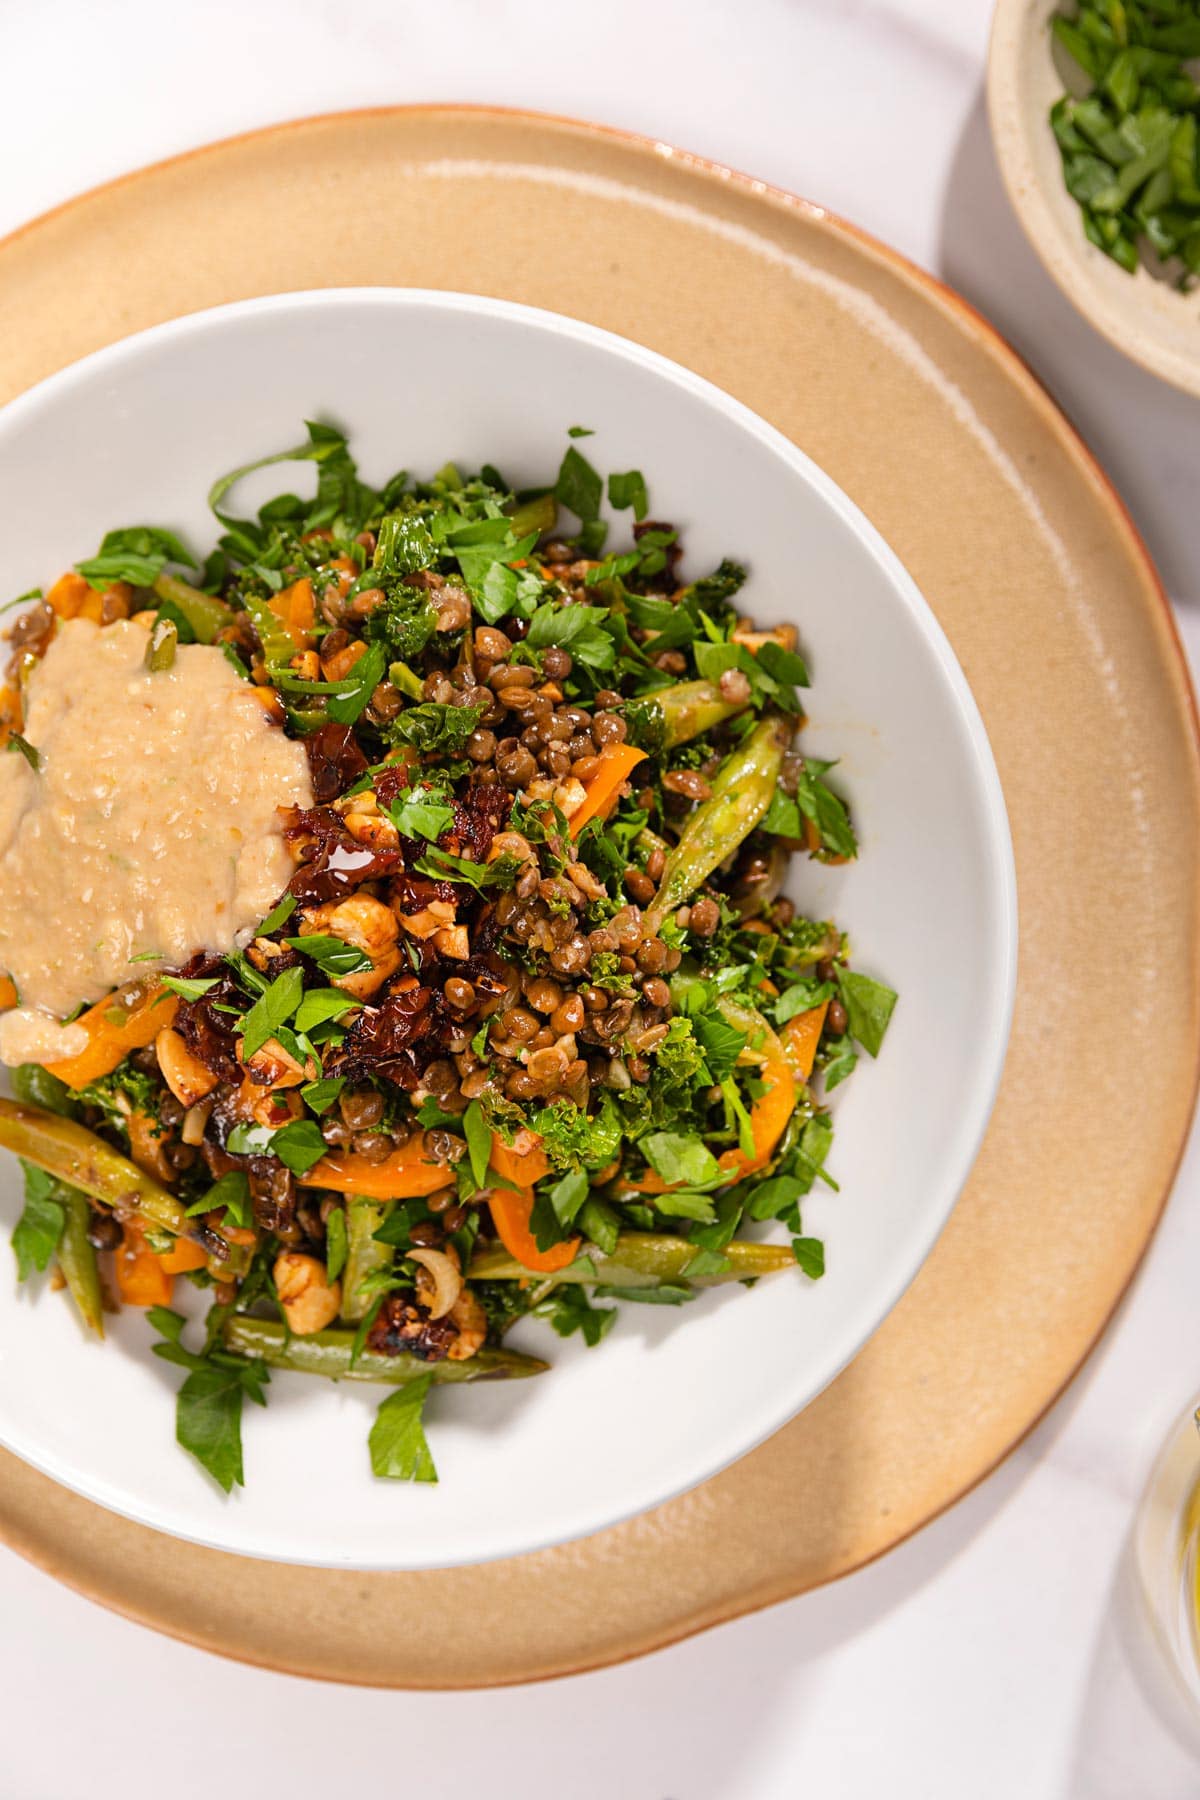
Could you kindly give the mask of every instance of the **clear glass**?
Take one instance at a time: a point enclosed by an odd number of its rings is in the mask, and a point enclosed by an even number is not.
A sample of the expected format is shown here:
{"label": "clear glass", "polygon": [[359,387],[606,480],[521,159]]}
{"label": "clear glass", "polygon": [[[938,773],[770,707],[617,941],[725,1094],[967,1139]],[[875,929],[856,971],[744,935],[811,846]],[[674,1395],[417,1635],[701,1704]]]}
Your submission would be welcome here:
{"label": "clear glass", "polygon": [[1195,1404],[1177,1422],[1154,1467],[1139,1513],[1135,1539],[1135,1555],[1140,1582],[1159,1643],[1184,1690],[1194,1703],[1200,1705],[1200,1417]]}

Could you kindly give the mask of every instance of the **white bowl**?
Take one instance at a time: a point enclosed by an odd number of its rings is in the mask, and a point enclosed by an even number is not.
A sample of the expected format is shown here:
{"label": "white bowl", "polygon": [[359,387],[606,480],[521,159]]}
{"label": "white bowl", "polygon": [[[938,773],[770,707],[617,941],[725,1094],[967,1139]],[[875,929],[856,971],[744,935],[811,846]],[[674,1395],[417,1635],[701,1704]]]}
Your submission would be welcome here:
{"label": "white bowl", "polygon": [[1055,13],[1069,10],[1061,0],[996,0],[988,59],[987,100],[992,137],[1003,182],[1019,221],[1045,268],[1082,315],[1119,350],[1153,373],[1189,393],[1200,394],[1200,286],[1185,294],[1140,266],[1132,276],[1084,237],[1080,209],[1065,187],[1060,154],[1048,118],[1050,108],[1066,89],[1052,46],[1049,27]]}
{"label": "white bowl", "polygon": [[[682,527],[687,570],[701,574],[728,554],[751,564],[744,605],[760,622],[796,621],[813,676],[809,747],[837,757],[862,841],[861,862],[847,867],[800,866],[792,892],[804,908],[851,930],[856,966],[887,979],[901,996],[882,1055],[835,1095],[837,1194],[819,1190],[804,1206],[805,1229],[826,1239],[829,1273],[817,1284],[797,1273],[707,1295],[680,1310],[625,1306],[617,1330],[595,1351],[526,1323],[512,1341],[549,1354],[555,1369],[536,1381],[436,1393],[429,1418],[440,1486],[373,1481],[365,1444],[378,1390],[277,1374],[266,1413],[246,1408],[246,1488],[227,1500],[172,1440],[176,1373],[149,1354],[150,1332],[138,1312],[123,1313],[104,1346],[83,1342],[67,1303],[0,1278],[0,1442],[69,1487],[159,1529],[238,1553],[332,1566],[422,1568],[508,1556],[600,1529],[700,1482],[784,1424],[834,1377],[896,1303],[943,1228],[983,1135],[1002,1067],[1014,985],[1016,920],[1012,857],[1002,793],[977,709],[942,631],[898,560],[839,488],[781,435],[716,388],[636,345],[571,320],[490,299],[418,291],[354,290],[280,296],[201,313],[136,336],[63,371],[0,412],[7,520],[0,587],[15,595],[91,552],[107,527],[144,522],[170,525],[204,548],[214,535],[204,496],[217,474],[302,438],[302,417],[329,417],[346,427],[366,477],[493,461],[517,487],[552,478],[573,423],[595,429],[582,447],[603,470],[644,469],[654,516]],[[265,470],[239,505],[313,480],[304,465]],[[10,1226],[20,1207],[17,1164],[3,1159],[0,1216]]]}

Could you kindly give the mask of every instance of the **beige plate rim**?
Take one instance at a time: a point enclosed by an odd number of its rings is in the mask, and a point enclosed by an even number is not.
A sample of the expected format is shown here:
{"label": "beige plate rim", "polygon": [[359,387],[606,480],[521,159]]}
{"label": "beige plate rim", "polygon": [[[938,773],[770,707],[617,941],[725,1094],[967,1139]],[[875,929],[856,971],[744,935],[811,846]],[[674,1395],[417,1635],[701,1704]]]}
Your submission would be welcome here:
{"label": "beige plate rim", "polygon": [[[159,173],[243,145],[335,123],[397,117],[417,121],[496,121],[546,129],[549,134],[622,145],[654,161],[667,160],[720,186],[771,199],[836,235],[899,275],[909,288],[958,321],[979,347],[1006,372],[1099,497],[1154,598],[1182,678],[1190,737],[1190,778],[1194,789],[1200,781],[1200,719],[1178,628],[1158,572],[1126,506],[1091,451],[1033,372],[990,322],[956,292],[887,245],[822,206],[712,160],[636,133],[553,114],[508,107],[435,104],[350,109],[284,121],[204,144],[123,175],[69,199],[0,239],[0,255],[51,223],[105,195]],[[679,1641],[733,1617],[744,1616],[875,1561],[956,1504],[998,1468],[1056,1404],[1084,1364],[1120,1306],[1154,1234],[1184,1151],[1181,1141],[1140,1251],[1108,1312],[1057,1389],[989,1463],[887,1543],[830,1574],[763,1598],[722,1606],[683,1620],[635,1646],[529,1673],[428,1683],[342,1674],[300,1654],[258,1655],[156,1615],[151,1605],[124,1603],[116,1581],[107,1591],[76,1577],[69,1563],[0,1517],[0,1540],[78,1592],[131,1619],[181,1640],[256,1666],[356,1685],[480,1688],[554,1678],[620,1662]],[[1196,1045],[1185,1087],[1193,1106],[1200,1083],[1200,1043]]]}

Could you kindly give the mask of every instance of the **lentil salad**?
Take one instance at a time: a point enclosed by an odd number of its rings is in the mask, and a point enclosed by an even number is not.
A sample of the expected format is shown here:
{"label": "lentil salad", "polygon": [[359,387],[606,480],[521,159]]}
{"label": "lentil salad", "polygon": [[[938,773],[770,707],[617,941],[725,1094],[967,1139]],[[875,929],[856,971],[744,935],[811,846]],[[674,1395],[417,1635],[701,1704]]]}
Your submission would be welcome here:
{"label": "lentil salad", "polygon": [[[846,804],[798,742],[808,675],[792,626],[759,631],[733,604],[747,576],[737,563],[684,582],[678,531],[653,520],[641,472],[608,477],[609,508],[633,515],[627,548],[608,551],[601,476],[572,443],[552,487],[514,494],[496,469],[364,485],[341,433],[311,424],[307,443],[271,459],[315,462],[316,499],[281,494],[244,520],[227,507],[243,468],[218,482],[209,496],[222,536],[201,568],[171,532],[125,527],[19,614],[3,714],[6,742],[38,769],[39,750],[23,737],[22,691],[66,618],[145,626],[147,669],[169,670],[181,644],[213,645],[253,687],[271,723],[305,745],[314,804],[289,809],[282,830],[295,870],[278,902],[239,948],[148,971],[78,1016],[87,1041],[77,1056],[14,1071],[15,1101],[0,1102],[0,1142],[25,1159],[27,1205],[13,1237],[21,1278],[54,1262],[88,1326],[101,1333],[109,1291],[148,1310],[159,1355],[185,1369],[176,1435],[226,1491],[243,1479],[240,1419],[245,1398],[261,1403],[272,1366],[392,1385],[369,1436],[376,1475],[436,1480],[421,1415],[432,1385],[540,1374],[547,1364],[506,1345],[509,1328],[531,1315],[598,1345],[626,1302],[681,1306],[705,1287],[790,1269],[820,1278],[824,1246],[802,1230],[800,1201],[827,1173],[833,1131],[826,1097],[882,1042],[896,995],[849,966],[847,941],[833,922],[802,917],[782,890],[793,856],[843,863],[858,851]],[[193,1349],[170,1302],[177,1277],[212,1295],[202,1341]],[[769,1244],[746,1233],[750,1222],[780,1221],[790,1241]]]}

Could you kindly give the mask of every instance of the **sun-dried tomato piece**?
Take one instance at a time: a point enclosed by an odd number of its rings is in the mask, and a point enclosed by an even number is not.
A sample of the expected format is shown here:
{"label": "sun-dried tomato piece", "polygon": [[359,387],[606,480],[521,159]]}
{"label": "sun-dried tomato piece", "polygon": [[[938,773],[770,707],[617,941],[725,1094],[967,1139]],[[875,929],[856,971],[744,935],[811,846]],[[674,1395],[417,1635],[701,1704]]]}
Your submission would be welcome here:
{"label": "sun-dried tomato piece", "polygon": [[328,803],[342,795],[367,769],[368,763],[351,727],[330,722],[303,740],[308,757],[314,793],[317,803]]}

